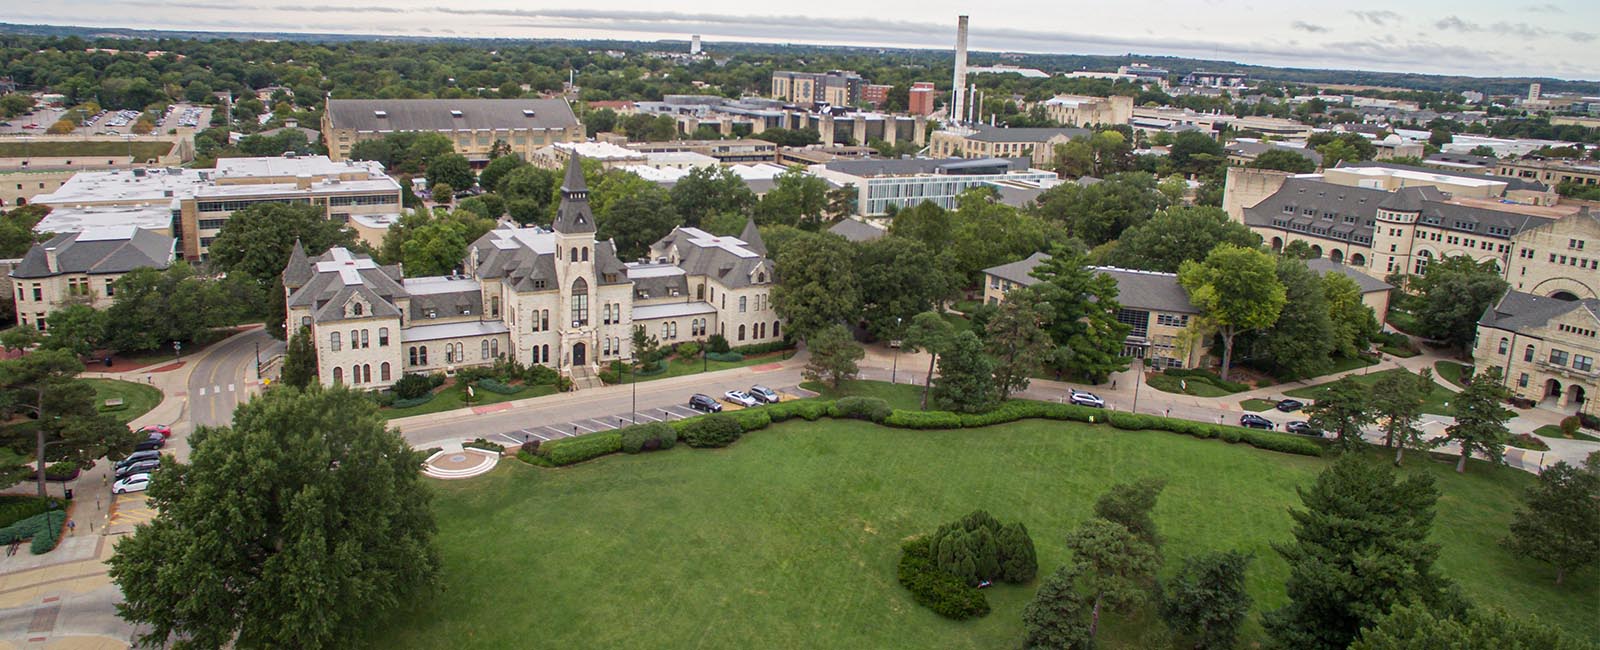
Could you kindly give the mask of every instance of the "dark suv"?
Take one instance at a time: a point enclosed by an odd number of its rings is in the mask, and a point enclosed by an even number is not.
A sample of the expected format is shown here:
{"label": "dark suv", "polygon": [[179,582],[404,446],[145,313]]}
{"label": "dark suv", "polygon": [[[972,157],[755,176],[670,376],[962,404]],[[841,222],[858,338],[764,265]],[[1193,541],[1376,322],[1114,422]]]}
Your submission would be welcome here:
{"label": "dark suv", "polygon": [[1253,414],[1243,414],[1240,419],[1240,425],[1251,428],[1270,430],[1275,429],[1275,424],[1270,420],[1261,416]]}
{"label": "dark suv", "polygon": [[701,394],[693,394],[687,405],[691,409],[707,413],[715,413],[720,412],[724,409],[715,399],[707,395]]}

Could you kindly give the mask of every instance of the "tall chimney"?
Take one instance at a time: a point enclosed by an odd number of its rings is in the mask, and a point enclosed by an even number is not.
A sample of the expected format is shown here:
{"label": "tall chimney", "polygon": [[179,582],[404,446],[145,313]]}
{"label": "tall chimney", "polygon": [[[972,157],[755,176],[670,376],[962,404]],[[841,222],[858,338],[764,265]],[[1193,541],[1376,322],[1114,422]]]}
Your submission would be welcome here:
{"label": "tall chimney", "polygon": [[953,123],[960,123],[964,117],[967,71],[967,41],[969,16],[961,15],[958,19],[958,31],[956,44],[952,98],[953,102],[949,117]]}
{"label": "tall chimney", "polygon": [[44,248],[47,270],[51,273],[59,273],[59,266],[57,252],[57,248],[53,246],[49,246]]}

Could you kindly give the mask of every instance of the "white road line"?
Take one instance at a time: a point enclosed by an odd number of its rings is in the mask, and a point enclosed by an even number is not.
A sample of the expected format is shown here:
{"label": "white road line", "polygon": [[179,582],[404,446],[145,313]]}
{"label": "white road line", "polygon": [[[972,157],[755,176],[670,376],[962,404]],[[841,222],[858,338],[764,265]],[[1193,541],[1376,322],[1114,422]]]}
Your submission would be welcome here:
{"label": "white road line", "polygon": [[646,419],[652,422],[659,422],[660,419],[649,416],[642,412],[634,414],[640,418]]}
{"label": "white road line", "polygon": [[[544,429],[553,433],[556,438],[570,437],[573,434],[550,426],[545,426]],[[546,438],[548,441],[550,438]]]}
{"label": "white road line", "polygon": [[573,427],[578,429],[582,429],[586,433],[592,433],[594,430],[588,427],[585,427],[575,422],[570,422],[569,425]]}
{"label": "white road line", "polygon": [[212,389],[213,394],[221,393],[222,392],[220,384],[216,386],[213,386]]}
{"label": "white road line", "polygon": [[202,387],[203,388],[200,388],[197,396],[205,396],[206,392],[206,388]]}
{"label": "white road line", "polygon": [[618,426],[607,421],[598,419],[590,419],[584,421],[587,422],[593,423],[598,425],[597,431],[602,430],[608,430],[618,428]]}
{"label": "white road line", "polygon": [[530,431],[529,434],[541,440],[547,441],[552,439],[536,431]]}
{"label": "white road line", "polygon": [[235,388],[235,384],[230,383],[227,388],[228,393],[229,392],[234,392]]}

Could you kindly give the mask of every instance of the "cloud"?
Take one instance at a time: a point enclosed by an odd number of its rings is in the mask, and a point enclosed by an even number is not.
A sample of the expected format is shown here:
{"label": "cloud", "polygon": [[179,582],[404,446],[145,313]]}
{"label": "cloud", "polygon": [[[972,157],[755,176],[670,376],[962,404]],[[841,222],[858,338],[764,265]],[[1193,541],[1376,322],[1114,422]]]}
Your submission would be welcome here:
{"label": "cloud", "polygon": [[1573,31],[1565,34],[1567,38],[1575,42],[1586,43],[1594,41],[1596,38],[1596,34],[1584,32]]}
{"label": "cloud", "polygon": [[1403,17],[1399,14],[1395,12],[1387,10],[1351,10],[1350,13],[1362,22],[1369,23],[1378,26],[1385,26],[1390,23],[1404,21]]}
{"label": "cloud", "polygon": [[1456,16],[1450,15],[1434,23],[1436,28],[1443,31],[1457,31],[1465,33],[1481,31],[1483,29],[1479,25],[1463,20]]}
{"label": "cloud", "polygon": [[1312,33],[1325,33],[1329,31],[1328,27],[1297,20],[1291,23],[1291,28],[1297,30]]}
{"label": "cloud", "polygon": [[1527,12],[1536,13],[1560,14],[1565,13],[1564,9],[1552,3],[1525,6],[1523,10]]}

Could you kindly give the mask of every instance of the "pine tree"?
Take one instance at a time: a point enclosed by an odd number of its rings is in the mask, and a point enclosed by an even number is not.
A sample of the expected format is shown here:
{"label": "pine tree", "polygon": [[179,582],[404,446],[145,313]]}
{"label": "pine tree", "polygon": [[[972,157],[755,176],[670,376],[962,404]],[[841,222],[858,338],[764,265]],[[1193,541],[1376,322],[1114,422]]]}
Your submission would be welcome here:
{"label": "pine tree", "polygon": [[1027,388],[1031,377],[1039,373],[1055,345],[1045,328],[1049,305],[1041,302],[1035,292],[1025,289],[1010,293],[985,328],[985,338],[988,352],[995,361],[994,374],[998,400],[1004,401],[1014,394]]}
{"label": "pine tree", "polygon": [[1125,610],[1143,601],[1161,563],[1160,553],[1120,524],[1101,518],[1094,518],[1079,526],[1067,537],[1067,547],[1073,551],[1073,560],[1084,567],[1084,582],[1092,605],[1088,633],[1090,640],[1094,638],[1103,609]]}
{"label": "pine tree", "polygon": [[952,410],[971,413],[987,411],[994,406],[996,393],[994,389],[993,362],[984,352],[982,343],[972,331],[963,331],[953,337],[951,345],[941,355],[940,374],[934,381],[934,398],[939,405]]}
{"label": "pine tree", "polygon": [[1510,393],[1502,384],[1500,367],[1495,366],[1482,373],[1463,378],[1467,383],[1466,388],[1457,395],[1453,406],[1456,422],[1447,428],[1447,436],[1460,447],[1456,471],[1464,474],[1467,460],[1474,452],[1495,463],[1503,462],[1504,445],[1510,434],[1505,423],[1515,414],[1501,405]]}
{"label": "pine tree", "polygon": [[1046,578],[1035,596],[1024,609],[1023,618],[1026,634],[1023,646],[1028,650],[1080,650],[1092,647],[1092,634],[1089,623],[1089,604],[1079,591],[1078,584],[1084,570],[1081,564],[1067,562]]}
{"label": "pine tree", "polygon": [[1295,523],[1293,543],[1274,546],[1289,564],[1288,605],[1263,615],[1263,625],[1277,648],[1299,650],[1345,650],[1363,628],[1370,626],[1396,604],[1413,599],[1438,608],[1457,607],[1453,587],[1432,568],[1440,547],[1427,541],[1438,493],[1429,474],[1418,474],[1400,481],[1390,467],[1369,462],[1359,454],[1344,454],[1320,474],[1313,487],[1298,490],[1305,509],[1290,512]]}
{"label": "pine tree", "polygon": [[315,342],[310,335],[309,327],[303,326],[291,337],[288,343],[280,374],[280,381],[286,385],[303,389],[310,385],[317,377],[317,363]]}
{"label": "pine tree", "polygon": [[1421,409],[1434,384],[1431,370],[1425,369],[1416,375],[1403,367],[1382,378],[1373,385],[1371,395],[1372,413],[1380,423],[1385,435],[1385,447],[1396,447],[1395,466],[1401,465],[1405,449],[1427,450],[1434,446],[1426,437],[1418,424],[1422,414]]}
{"label": "pine tree", "polygon": [[1240,552],[1216,552],[1187,558],[1180,569],[1161,589],[1160,614],[1174,633],[1193,641],[1194,650],[1225,650],[1234,646],[1238,631],[1248,615],[1252,601],[1245,587],[1245,572],[1252,558]]}
{"label": "pine tree", "polygon": [[1323,391],[1313,403],[1305,408],[1311,425],[1319,430],[1335,432],[1338,442],[1346,444],[1360,442],[1363,428],[1375,421],[1375,414],[1371,408],[1369,391],[1347,375],[1334,382]]}
{"label": "pine tree", "polygon": [[1575,468],[1564,462],[1559,462],[1541,472],[1536,484],[1527,489],[1523,503],[1509,527],[1510,535],[1501,543],[1514,553],[1551,564],[1556,570],[1555,584],[1562,584],[1567,574],[1600,561],[1600,506],[1600,474]]}
{"label": "pine tree", "polygon": [[1115,372],[1125,370],[1129,364],[1121,352],[1130,326],[1116,320],[1118,288],[1115,279],[1090,267],[1086,256],[1059,246],[1050,257],[1032,272],[1041,282],[1031,289],[1048,305],[1048,331],[1056,349],[1054,365],[1066,372],[1098,382]]}
{"label": "pine tree", "polygon": [[1146,478],[1130,483],[1125,483],[1114,486],[1097,500],[1094,509],[1096,515],[1121,525],[1145,543],[1158,548],[1161,542],[1154,522],[1150,514],[1166,482],[1160,479]]}
{"label": "pine tree", "polygon": [[1001,533],[1002,579],[1011,583],[1022,583],[1032,580],[1037,574],[1038,569],[1035,547],[1024,525],[1020,521],[1004,526]]}

